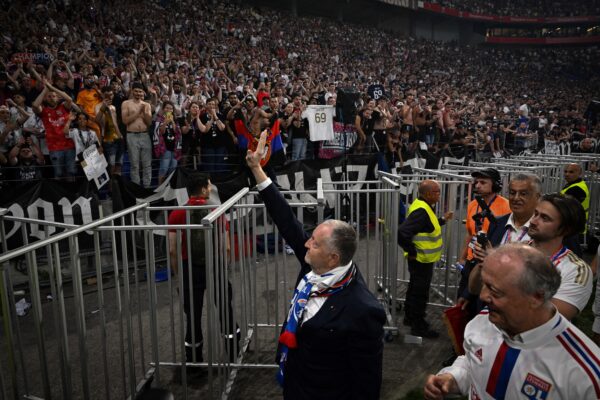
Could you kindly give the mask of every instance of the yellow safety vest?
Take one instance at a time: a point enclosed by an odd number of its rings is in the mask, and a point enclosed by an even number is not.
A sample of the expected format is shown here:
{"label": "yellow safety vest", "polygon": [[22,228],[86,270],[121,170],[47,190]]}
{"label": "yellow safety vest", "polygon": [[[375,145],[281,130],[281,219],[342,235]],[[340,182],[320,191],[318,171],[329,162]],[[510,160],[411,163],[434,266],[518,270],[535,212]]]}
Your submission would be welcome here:
{"label": "yellow safety vest", "polygon": [[[434,228],[434,230],[430,233],[419,232],[412,238],[417,252],[416,261],[423,263],[431,263],[439,261],[442,255],[442,242],[441,227],[436,216],[433,211],[430,205],[423,200],[417,199],[411,205],[408,210],[407,217],[413,212],[418,209],[425,209]],[[405,257],[408,255],[405,252]]]}
{"label": "yellow safety vest", "polygon": [[566,194],[566,193],[570,188],[574,187],[578,187],[582,189],[585,193],[585,198],[582,203],[581,203],[585,211],[586,217],[586,227],[583,233],[587,233],[587,223],[589,216],[590,197],[590,193],[587,184],[582,180],[580,181],[572,184],[566,187],[562,190],[561,191],[562,194]]}

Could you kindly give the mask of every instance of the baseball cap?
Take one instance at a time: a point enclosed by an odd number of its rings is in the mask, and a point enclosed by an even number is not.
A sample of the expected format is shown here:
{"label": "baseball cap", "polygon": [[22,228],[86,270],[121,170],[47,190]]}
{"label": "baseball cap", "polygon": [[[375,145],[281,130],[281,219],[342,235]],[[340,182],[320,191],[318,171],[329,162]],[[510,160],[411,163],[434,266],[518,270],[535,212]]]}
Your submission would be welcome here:
{"label": "baseball cap", "polygon": [[472,177],[477,178],[489,178],[496,182],[500,182],[501,178],[500,174],[497,169],[491,168],[486,168],[481,170],[475,171],[471,174]]}
{"label": "baseball cap", "polygon": [[251,94],[249,94],[244,98],[244,102],[251,101],[255,102],[256,103],[257,101],[255,97]]}

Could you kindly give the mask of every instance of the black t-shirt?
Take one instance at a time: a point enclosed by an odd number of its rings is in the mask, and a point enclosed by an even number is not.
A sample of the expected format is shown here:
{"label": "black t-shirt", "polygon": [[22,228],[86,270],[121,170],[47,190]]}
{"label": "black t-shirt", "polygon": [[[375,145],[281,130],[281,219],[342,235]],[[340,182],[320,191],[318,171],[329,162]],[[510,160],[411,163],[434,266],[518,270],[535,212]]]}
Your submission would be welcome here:
{"label": "black t-shirt", "polygon": [[308,128],[308,120],[306,119],[301,119],[299,125],[294,122],[288,127],[288,134],[291,135],[292,139],[307,139],[309,138],[308,133],[309,133]]}
{"label": "black t-shirt", "polygon": [[20,161],[15,167],[15,180],[22,181],[27,181],[38,180],[42,178],[41,169],[37,161],[33,160],[30,164],[24,164]]}
{"label": "black t-shirt", "polygon": [[[218,148],[219,147],[226,147],[227,144],[226,129],[220,130],[217,125],[216,121],[213,121],[208,131],[202,134],[200,143],[202,147]],[[200,118],[202,123],[206,125],[210,119],[208,113],[203,113]],[[224,123],[225,120],[221,113],[217,113],[217,118]]]}
{"label": "black t-shirt", "polygon": [[175,151],[176,141],[176,137],[175,128],[173,124],[174,123],[169,123],[165,128],[165,130],[163,134],[163,138],[165,145],[166,150],[171,151]]}
{"label": "black t-shirt", "polygon": [[202,134],[197,124],[195,117],[189,124],[190,128],[187,134],[183,135],[183,140],[184,144],[192,147],[196,147],[200,145],[200,140]]}
{"label": "black t-shirt", "polygon": [[361,119],[361,127],[366,136],[368,136],[372,135],[374,128],[374,126],[376,121],[380,116],[381,115],[377,112],[375,110],[372,114],[370,119],[365,118],[364,113],[364,111],[359,114]]}

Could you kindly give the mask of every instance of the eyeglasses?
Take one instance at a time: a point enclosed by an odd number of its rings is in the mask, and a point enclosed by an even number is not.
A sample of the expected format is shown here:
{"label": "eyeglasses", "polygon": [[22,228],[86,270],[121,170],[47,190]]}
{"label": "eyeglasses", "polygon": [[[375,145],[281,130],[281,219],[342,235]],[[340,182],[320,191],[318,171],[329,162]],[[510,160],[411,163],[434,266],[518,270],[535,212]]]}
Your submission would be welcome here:
{"label": "eyeglasses", "polygon": [[524,191],[509,191],[509,198],[514,198],[518,197],[527,198],[531,196],[532,192]]}

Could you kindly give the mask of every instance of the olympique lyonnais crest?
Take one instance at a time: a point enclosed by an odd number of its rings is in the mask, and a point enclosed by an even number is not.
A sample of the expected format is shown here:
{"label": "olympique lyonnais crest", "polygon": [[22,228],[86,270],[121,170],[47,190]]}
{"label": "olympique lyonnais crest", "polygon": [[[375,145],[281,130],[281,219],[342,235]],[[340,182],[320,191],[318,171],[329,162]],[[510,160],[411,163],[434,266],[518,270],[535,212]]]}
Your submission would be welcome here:
{"label": "olympique lyonnais crest", "polygon": [[525,381],[521,389],[521,391],[528,399],[533,400],[541,400],[546,399],[551,388],[553,385],[536,376],[530,373],[526,377]]}
{"label": "olympique lyonnais crest", "polygon": [[[272,149],[271,142],[273,138],[273,136],[270,132],[269,135],[265,144],[265,147],[260,161],[260,165],[262,166],[266,165],[269,160],[271,156],[272,151],[270,150]],[[255,151],[258,145],[258,139],[260,138],[253,138],[253,139],[248,145],[249,150],[254,151]]]}

